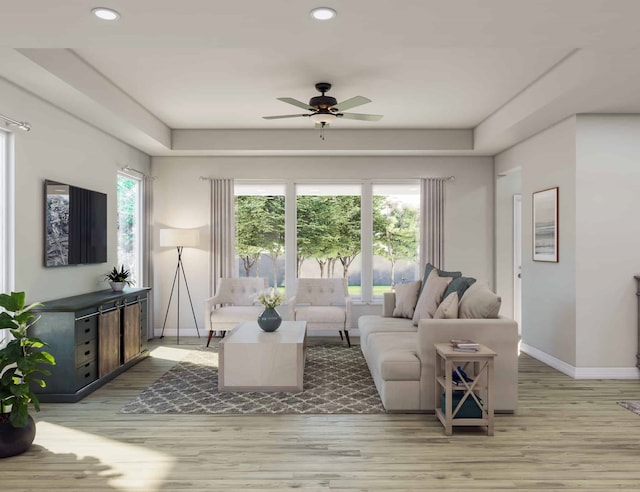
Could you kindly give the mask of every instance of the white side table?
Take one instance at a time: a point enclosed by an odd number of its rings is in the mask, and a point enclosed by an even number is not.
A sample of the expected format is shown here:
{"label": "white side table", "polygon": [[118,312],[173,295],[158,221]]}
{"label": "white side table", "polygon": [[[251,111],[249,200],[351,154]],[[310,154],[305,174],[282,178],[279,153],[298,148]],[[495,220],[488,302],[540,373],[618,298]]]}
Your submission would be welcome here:
{"label": "white side table", "polygon": [[[487,426],[487,435],[492,436],[494,432],[494,408],[493,395],[494,361],[497,354],[482,344],[477,352],[458,352],[448,343],[435,344],[436,355],[435,376],[435,414],[444,426],[446,435],[450,437],[454,426]],[[481,418],[456,418],[456,414],[461,410],[465,401],[473,399],[481,410]],[[452,404],[454,387],[452,377],[453,371],[457,372],[462,384],[455,386],[455,390],[460,390],[464,392],[455,409]],[[459,365],[473,381],[469,382],[465,381],[458,369]],[[443,390],[445,394],[445,408],[443,412],[440,404]]]}

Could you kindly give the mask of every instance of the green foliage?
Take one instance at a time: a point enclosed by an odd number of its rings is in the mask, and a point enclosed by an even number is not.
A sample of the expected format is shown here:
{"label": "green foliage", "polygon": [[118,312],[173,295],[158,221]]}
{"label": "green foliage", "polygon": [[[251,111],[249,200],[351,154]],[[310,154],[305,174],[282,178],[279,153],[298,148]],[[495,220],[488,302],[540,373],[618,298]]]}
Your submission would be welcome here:
{"label": "green foliage", "polygon": [[388,259],[391,265],[391,283],[395,285],[395,265],[397,261],[406,259],[411,260],[417,257],[417,249],[418,243],[417,232],[419,228],[418,221],[419,217],[417,210],[391,201],[379,196],[374,196],[374,215],[373,219],[374,237],[374,253]]}
{"label": "green foliage", "polygon": [[[304,261],[310,260],[318,263],[322,277],[334,276],[334,268],[337,263],[342,266],[344,278],[348,278],[350,265],[361,252],[361,196],[329,196],[299,195],[297,199],[297,262],[299,271]],[[283,196],[237,196],[236,201],[236,250],[243,263],[246,276],[250,276],[252,270],[257,264],[261,254],[269,255],[274,262],[274,273],[277,259],[284,254],[285,238],[284,216],[285,212],[285,201]],[[396,261],[416,259],[417,254],[418,211],[391,201],[382,196],[373,196],[374,253],[384,257],[391,262],[392,280]]]}
{"label": "green foliage", "polygon": [[117,269],[117,267],[113,267],[113,269],[105,275],[104,279],[113,282],[121,282],[131,286],[132,282],[129,279],[130,275],[130,271],[126,269],[123,264],[120,270]]}
{"label": "green foliage", "polygon": [[55,365],[55,358],[47,352],[40,350],[48,344],[37,338],[31,338],[27,336],[27,329],[38,321],[30,312],[33,308],[42,304],[35,303],[25,307],[25,292],[13,292],[9,295],[0,293],[0,307],[4,309],[0,314],[0,329],[9,329],[14,338],[5,347],[0,349],[0,413],[8,413],[10,408],[9,421],[15,427],[24,427],[27,423],[29,403],[33,403],[35,409],[39,412],[39,401],[31,388],[32,383],[44,388],[46,384],[42,377],[50,374],[49,370],[39,367],[43,365]]}

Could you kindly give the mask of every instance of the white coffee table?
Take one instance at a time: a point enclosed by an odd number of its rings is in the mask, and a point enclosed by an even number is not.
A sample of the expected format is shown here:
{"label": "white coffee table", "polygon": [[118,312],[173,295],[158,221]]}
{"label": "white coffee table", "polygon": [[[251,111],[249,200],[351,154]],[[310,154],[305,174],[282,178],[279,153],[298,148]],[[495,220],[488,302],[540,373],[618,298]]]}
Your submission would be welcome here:
{"label": "white coffee table", "polygon": [[263,332],[255,321],[241,323],[219,342],[219,362],[218,385],[219,391],[234,391],[299,392],[303,390],[303,376],[306,353],[306,321],[284,321],[276,332]]}

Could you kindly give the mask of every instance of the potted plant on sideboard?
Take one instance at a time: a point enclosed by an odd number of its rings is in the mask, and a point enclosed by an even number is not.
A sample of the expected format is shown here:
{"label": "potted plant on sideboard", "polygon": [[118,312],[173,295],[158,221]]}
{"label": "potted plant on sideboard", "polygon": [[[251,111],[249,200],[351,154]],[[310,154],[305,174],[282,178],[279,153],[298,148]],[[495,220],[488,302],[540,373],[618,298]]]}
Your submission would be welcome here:
{"label": "potted plant on sideboard", "polygon": [[105,280],[109,281],[113,291],[118,292],[122,291],[125,286],[129,286],[133,283],[129,279],[130,275],[130,270],[126,270],[122,264],[120,271],[115,267],[109,272],[105,276]]}
{"label": "potted plant on sideboard", "polygon": [[21,454],[29,448],[35,437],[35,422],[28,412],[29,403],[33,403],[35,410],[39,412],[39,401],[32,388],[32,383],[45,388],[46,384],[42,377],[51,373],[40,366],[45,365],[54,365],[55,361],[53,355],[39,349],[46,347],[46,343],[37,338],[30,338],[27,334],[28,329],[37,321],[30,311],[41,303],[35,303],[25,307],[25,292],[13,292],[9,294],[0,294],[0,330],[9,329],[13,338],[4,347],[0,348],[0,458]]}

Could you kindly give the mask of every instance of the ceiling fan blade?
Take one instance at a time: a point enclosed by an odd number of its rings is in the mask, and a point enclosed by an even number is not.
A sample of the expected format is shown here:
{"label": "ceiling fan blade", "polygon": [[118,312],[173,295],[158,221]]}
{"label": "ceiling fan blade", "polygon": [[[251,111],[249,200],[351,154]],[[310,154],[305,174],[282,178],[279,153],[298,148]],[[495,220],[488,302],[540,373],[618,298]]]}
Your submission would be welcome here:
{"label": "ceiling fan blade", "polygon": [[361,96],[356,96],[339,103],[331,108],[338,111],[342,111],[346,110],[362,105],[369,103],[371,100],[365,97]]}
{"label": "ceiling fan blade", "polygon": [[308,104],[295,99],[293,98],[286,97],[282,98],[277,98],[277,99],[286,103],[291,104],[298,107],[309,110],[314,110],[316,109],[312,107],[308,105]]}
{"label": "ceiling fan blade", "polygon": [[384,115],[365,114],[353,113],[340,113],[335,116],[342,118],[355,120],[370,121],[379,121]]}
{"label": "ceiling fan blade", "polygon": [[292,114],[288,115],[284,115],[268,116],[263,116],[263,119],[281,119],[286,118],[303,117],[310,116],[307,114]]}

